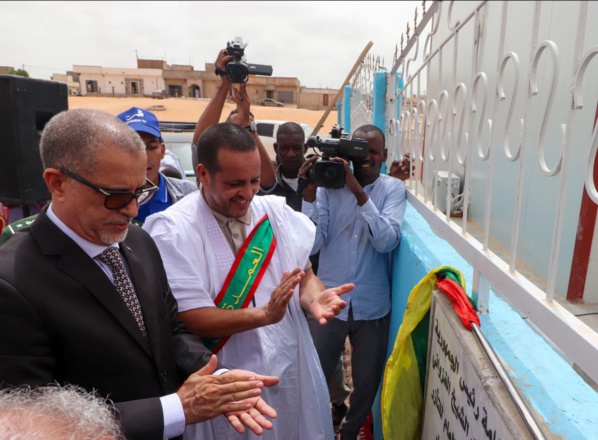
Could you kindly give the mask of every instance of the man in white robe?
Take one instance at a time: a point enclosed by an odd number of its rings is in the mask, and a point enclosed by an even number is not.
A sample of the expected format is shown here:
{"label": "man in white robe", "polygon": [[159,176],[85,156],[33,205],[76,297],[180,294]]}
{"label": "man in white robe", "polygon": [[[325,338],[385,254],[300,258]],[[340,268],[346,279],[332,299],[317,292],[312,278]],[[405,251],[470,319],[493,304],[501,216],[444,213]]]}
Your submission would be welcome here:
{"label": "man in white robe", "polygon": [[[233,368],[252,369],[281,378],[278,386],[262,389],[262,396],[278,413],[271,429],[264,431],[262,438],[266,440],[329,440],[334,438],[327,387],[305,318],[305,312],[310,313],[322,324],[333,318],[346,304],[339,296],[353,288],[352,284],[326,289],[310,268],[309,257],[315,235],[315,227],[307,217],[290,209],[283,198],[275,196],[254,197],[259,188],[260,159],[254,140],[242,126],[223,122],[207,129],[199,140],[197,174],[201,183],[201,191],[187,197],[168,209],[147,218],[144,228],[151,234],[161,252],[171,288],[178,301],[181,320],[201,337],[231,337],[218,353],[219,361]],[[244,241],[264,215],[268,216],[276,242],[275,250],[253,298],[245,309],[227,310],[215,306],[215,300],[225,282],[236,256]],[[223,416],[187,429],[186,438],[239,440],[259,437],[249,431],[239,436]]]}

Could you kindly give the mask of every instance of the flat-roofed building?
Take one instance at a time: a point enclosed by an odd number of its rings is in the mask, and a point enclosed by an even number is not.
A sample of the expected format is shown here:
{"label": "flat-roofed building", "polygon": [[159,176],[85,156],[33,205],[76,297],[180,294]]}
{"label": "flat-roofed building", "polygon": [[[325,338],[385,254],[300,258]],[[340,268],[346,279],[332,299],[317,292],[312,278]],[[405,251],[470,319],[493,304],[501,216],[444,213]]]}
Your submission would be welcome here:
{"label": "flat-roofed building", "polygon": [[[72,73],[79,76],[80,91],[82,95],[121,96],[151,96],[153,91],[160,90],[170,97],[205,98],[210,99],[215,95],[221,84],[221,80],[215,73],[214,63],[205,63],[205,70],[195,70],[192,65],[167,64],[164,60],[137,59],[137,68],[110,68],[98,66],[74,65]],[[329,97],[336,96],[336,90],[326,89],[313,89],[302,87],[299,79],[294,77],[274,77],[251,75],[247,84],[247,92],[252,103],[265,98],[271,98],[291,106],[316,110],[327,108]]]}
{"label": "flat-roofed building", "polygon": [[66,72],[68,74],[60,74],[56,73],[52,75],[51,79],[54,81],[62,82],[67,84],[68,92],[70,96],[76,96],[81,94],[81,89],[78,75]]}
{"label": "flat-roofed building", "polygon": [[125,96],[150,96],[154,90],[161,90],[165,89],[164,80],[161,69],[144,68],[140,69],[136,68],[109,68],[98,66],[92,66],[74,65],[73,70],[79,74],[79,78],[82,95]]}
{"label": "flat-roofed building", "polygon": [[[313,110],[323,110],[327,108],[334,99],[337,93],[337,89],[321,88],[317,88],[301,87],[299,98],[297,105],[298,108]],[[333,109],[336,109],[336,103],[334,103]]]}

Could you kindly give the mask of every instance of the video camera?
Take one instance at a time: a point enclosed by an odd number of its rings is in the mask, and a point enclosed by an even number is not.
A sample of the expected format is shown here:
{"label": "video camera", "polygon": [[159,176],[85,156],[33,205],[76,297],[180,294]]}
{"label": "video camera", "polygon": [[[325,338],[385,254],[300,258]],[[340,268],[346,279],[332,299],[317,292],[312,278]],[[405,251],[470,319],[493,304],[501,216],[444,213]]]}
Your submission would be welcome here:
{"label": "video camera", "polygon": [[343,164],[329,160],[332,157],[340,157],[348,161],[352,160],[365,159],[369,152],[368,142],[364,140],[349,140],[349,134],[342,133],[343,128],[335,124],[330,133],[331,138],[321,138],[318,136],[312,136],[308,138],[307,145],[315,150],[317,149],[321,154],[321,159],[315,162],[308,175],[308,181],[317,186],[336,189],[345,187],[345,169]]}
{"label": "video camera", "polygon": [[225,71],[228,79],[232,83],[246,83],[249,74],[271,76],[273,72],[272,66],[266,65],[250,64],[246,62],[244,51],[248,43],[243,43],[242,37],[235,37],[234,41],[227,42],[227,54],[233,57],[226,65]]}

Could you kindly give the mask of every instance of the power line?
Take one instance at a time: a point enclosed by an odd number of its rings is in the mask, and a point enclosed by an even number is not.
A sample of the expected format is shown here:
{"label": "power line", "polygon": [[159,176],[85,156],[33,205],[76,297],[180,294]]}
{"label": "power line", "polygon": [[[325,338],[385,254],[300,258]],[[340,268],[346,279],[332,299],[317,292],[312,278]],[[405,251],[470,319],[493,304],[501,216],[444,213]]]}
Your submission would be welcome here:
{"label": "power line", "polygon": [[23,68],[34,69],[41,70],[45,70],[54,72],[59,71],[65,69],[62,67],[43,67],[28,65],[23,65]]}

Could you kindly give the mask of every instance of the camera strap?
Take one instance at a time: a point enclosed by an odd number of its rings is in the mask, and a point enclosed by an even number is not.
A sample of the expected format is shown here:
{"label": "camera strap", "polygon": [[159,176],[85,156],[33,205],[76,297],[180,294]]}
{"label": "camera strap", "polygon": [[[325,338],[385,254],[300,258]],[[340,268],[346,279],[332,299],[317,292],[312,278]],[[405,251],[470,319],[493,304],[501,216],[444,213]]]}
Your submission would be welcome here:
{"label": "camera strap", "polygon": [[[228,310],[235,310],[247,307],[253,298],[256,291],[270,262],[276,246],[276,240],[268,216],[264,215],[246,239],[238,253],[221,290],[214,301],[217,307]],[[219,338],[203,338],[201,342],[215,354],[226,344],[230,336]]]}

